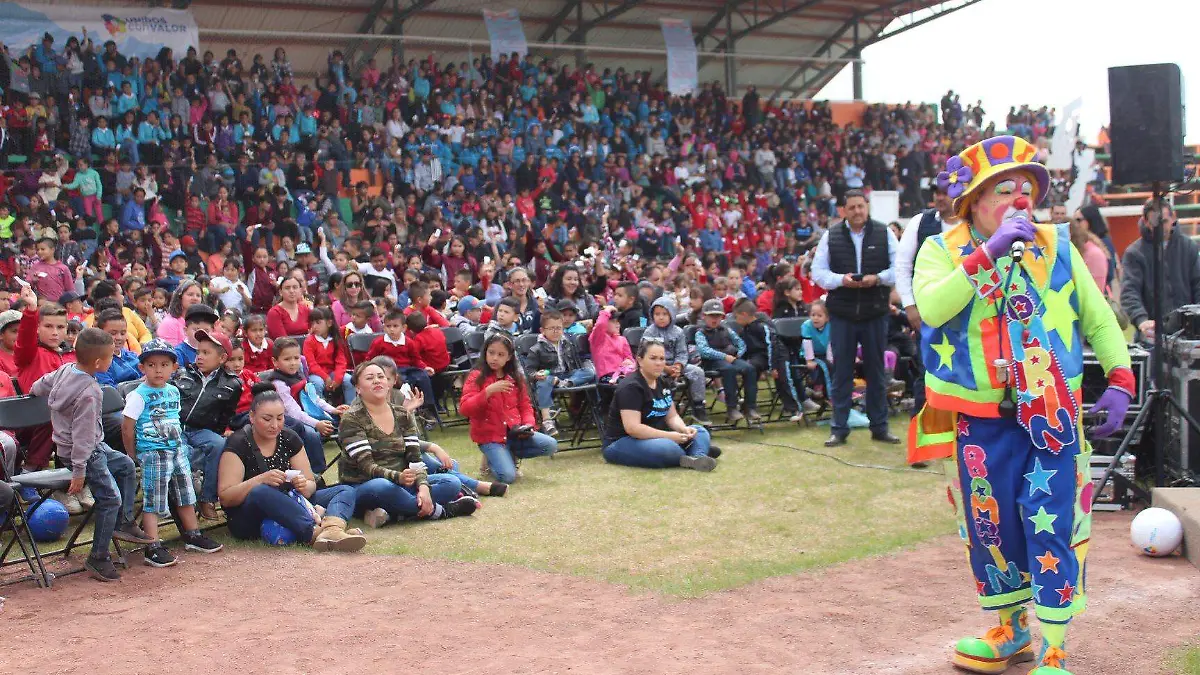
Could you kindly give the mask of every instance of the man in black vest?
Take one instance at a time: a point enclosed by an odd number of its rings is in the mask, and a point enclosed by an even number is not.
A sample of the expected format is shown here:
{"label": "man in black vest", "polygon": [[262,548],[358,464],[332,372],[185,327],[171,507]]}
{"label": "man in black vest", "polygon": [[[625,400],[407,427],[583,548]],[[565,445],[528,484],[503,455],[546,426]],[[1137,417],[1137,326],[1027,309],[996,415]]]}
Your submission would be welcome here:
{"label": "man in black vest", "polygon": [[896,444],[901,441],[888,431],[886,388],[889,382],[885,372],[883,356],[887,341],[890,291],[894,283],[893,262],[898,243],[891,230],[881,223],[869,219],[869,207],[865,195],[860,190],[848,190],[844,199],[845,221],[829,228],[818,245],[812,267],[813,280],[828,291],[826,305],[830,318],[830,343],[834,358],[831,396],[833,407],[832,433],[824,446],[831,447],[844,444],[850,430],[848,425],[857,349],[861,344],[863,369],[867,384],[866,405],[873,440]]}
{"label": "man in black vest", "polygon": [[[920,335],[921,318],[916,306],[912,286],[915,258],[925,240],[931,236],[941,234],[958,222],[953,210],[953,200],[939,187],[935,187],[934,208],[924,210],[908,222],[899,241],[895,258],[895,285],[911,327],[918,339]],[[914,385],[914,401],[913,414],[918,413],[925,403],[924,369],[919,360],[914,365],[917,375]]]}

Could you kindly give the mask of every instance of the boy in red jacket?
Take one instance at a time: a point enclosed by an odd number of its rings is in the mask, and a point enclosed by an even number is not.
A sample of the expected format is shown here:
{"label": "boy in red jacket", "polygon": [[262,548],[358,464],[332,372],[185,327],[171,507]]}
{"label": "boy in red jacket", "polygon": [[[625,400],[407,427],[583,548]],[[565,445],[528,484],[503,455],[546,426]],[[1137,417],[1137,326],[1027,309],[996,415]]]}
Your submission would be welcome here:
{"label": "boy in red jacket", "polygon": [[333,313],[329,308],[319,307],[313,309],[310,315],[310,332],[304,342],[302,352],[307,361],[309,372],[309,382],[313,383],[325,398],[338,389],[342,388],[344,403],[351,404],[355,396],[355,391],[351,381],[351,374],[347,372],[347,349],[334,327]]}
{"label": "boy in red jacket", "polygon": [[[63,363],[75,360],[71,356],[65,357],[61,352],[61,345],[65,337],[67,324],[66,310],[62,306],[52,303],[47,303],[39,309],[37,296],[31,286],[23,285],[21,289],[21,299],[24,303],[13,359],[17,369],[17,377],[22,391],[28,392],[40,377],[59,368]],[[30,471],[45,469],[49,464],[52,452],[51,427],[47,424],[25,429],[18,435],[26,447],[25,469]],[[68,510],[83,512],[76,503],[68,504]]]}
{"label": "boy in red jacket", "polygon": [[428,407],[436,400],[430,377],[436,372],[422,358],[419,346],[414,336],[406,333],[406,318],[402,310],[394,308],[387,313],[384,322],[384,333],[373,341],[366,357],[368,360],[377,356],[384,355],[393,359],[403,380],[420,387]]}
{"label": "boy in red jacket", "polygon": [[428,325],[425,314],[413,312],[406,317],[406,324],[410,339],[416,343],[421,358],[429,368],[434,371],[431,376],[437,404],[440,413],[442,411],[441,404],[444,387],[443,378],[437,375],[449,368],[450,356],[444,333],[440,328]]}
{"label": "boy in red jacket", "polygon": [[425,315],[428,324],[433,324],[439,327],[449,326],[449,320],[436,309],[431,306],[432,293],[426,284],[418,281],[409,285],[409,291],[410,305],[405,309],[404,314],[420,313]]}

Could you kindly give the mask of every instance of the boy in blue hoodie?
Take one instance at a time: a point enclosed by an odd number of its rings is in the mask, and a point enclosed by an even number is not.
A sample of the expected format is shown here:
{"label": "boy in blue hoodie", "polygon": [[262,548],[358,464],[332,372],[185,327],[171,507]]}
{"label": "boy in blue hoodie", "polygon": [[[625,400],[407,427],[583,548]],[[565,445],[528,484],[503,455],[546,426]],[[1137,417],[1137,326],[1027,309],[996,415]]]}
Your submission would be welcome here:
{"label": "boy in blue hoodie", "polygon": [[704,372],[700,366],[688,363],[689,355],[686,336],[682,328],[675,324],[676,306],[670,299],[663,297],[653,302],[651,309],[651,321],[642,334],[642,340],[661,340],[665,346],[667,364],[664,376],[673,380],[683,377],[687,382],[689,398],[692,406],[692,415],[696,422],[705,426],[711,425],[706,406],[706,380]]}

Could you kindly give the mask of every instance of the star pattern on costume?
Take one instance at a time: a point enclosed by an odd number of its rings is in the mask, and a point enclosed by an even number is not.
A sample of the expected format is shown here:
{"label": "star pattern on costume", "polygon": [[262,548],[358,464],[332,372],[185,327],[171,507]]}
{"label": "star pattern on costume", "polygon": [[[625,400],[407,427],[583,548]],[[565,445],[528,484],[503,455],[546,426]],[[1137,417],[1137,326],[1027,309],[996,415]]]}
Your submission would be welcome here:
{"label": "star pattern on costume", "polygon": [[952,361],[956,348],[949,340],[948,335],[943,334],[941,343],[931,345],[931,347],[938,355],[941,362],[938,367],[943,367],[950,370],[952,366]]}
{"label": "star pattern on costume", "polygon": [[1047,512],[1044,506],[1038,508],[1038,512],[1028,518],[1035,526],[1034,534],[1045,532],[1053,535],[1055,532],[1053,525],[1058,516]]}
{"label": "star pattern on costume", "polygon": [[970,436],[970,425],[968,420],[965,416],[959,415],[957,422],[957,432],[959,436]]}
{"label": "star pattern on costume", "polygon": [[977,590],[977,594],[981,596],[984,595],[986,588],[986,582],[977,580],[976,582]]}
{"label": "star pattern on costume", "polygon": [[1032,578],[1032,574],[1028,572],[1020,572],[1022,583],[1027,583],[1031,582]]}
{"label": "star pattern on costume", "polygon": [[1032,597],[1035,603],[1040,603],[1040,593],[1043,587],[1043,586],[1036,583],[1031,583]]}
{"label": "star pattern on costume", "polygon": [[1041,259],[1044,254],[1041,247],[1036,245],[1031,245],[1026,248],[1026,252],[1030,254],[1035,259]]}
{"label": "star pattern on costume", "polygon": [[1058,564],[1060,563],[1060,559],[1053,555],[1048,549],[1043,556],[1035,556],[1035,558],[1041,565],[1040,573],[1052,572],[1056,574],[1058,573]]}
{"label": "star pattern on costume", "polygon": [[1060,595],[1059,604],[1067,604],[1070,602],[1075,591],[1074,587],[1068,582],[1064,582],[1064,587],[1055,590]]}
{"label": "star pattern on costume", "polygon": [[1031,392],[1024,391],[1020,391],[1018,394],[1018,399],[1020,403],[1025,404],[1029,404],[1034,402],[1038,397]]}
{"label": "star pattern on costume", "polygon": [[976,250],[974,245],[969,242],[958,247],[960,256],[963,257],[969,256],[971,254]]}
{"label": "star pattern on costume", "polygon": [[1035,458],[1035,465],[1032,471],[1024,474],[1025,479],[1030,483],[1029,492],[1030,497],[1035,496],[1038,491],[1044,492],[1048,495],[1053,495],[1049,485],[1049,481],[1053,476],[1057,474],[1058,470],[1048,470],[1043,468],[1040,458]]}
{"label": "star pattern on costume", "polygon": [[1068,281],[1063,287],[1057,290],[1051,289],[1047,290],[1043,299],[1045,307],[1042,317],[1043,325],[1047,333],[1055,330],[1063,343],[1068,350],[1073,350],[1075,322],[1076,313],[1070,304],[1070,297],[1074,290],[1074,282]]}

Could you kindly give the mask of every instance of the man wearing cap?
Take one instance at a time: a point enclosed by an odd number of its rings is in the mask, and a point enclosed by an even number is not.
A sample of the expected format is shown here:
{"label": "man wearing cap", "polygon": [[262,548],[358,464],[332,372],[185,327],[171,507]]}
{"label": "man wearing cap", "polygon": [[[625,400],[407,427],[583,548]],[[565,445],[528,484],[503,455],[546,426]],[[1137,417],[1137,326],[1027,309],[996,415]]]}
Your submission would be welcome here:
{"label": "man wearing cap", "polygon": [[224,366],[232,350],[232,342],[223,332],[210,329],[200,329],[195,332],[196,353],[194,362],[179,369],[174,373],[172,381],[180,391],[180,411],[184,437],[191,449],[192,465],[202,468],[204,476],[198,499],[200,515],[207,519],[216,519],[217,485],[216,477],[220,456],[224,447],[224,433],[236,409],[242,390],[242,382],[238,376],[227,371]]}
{"label": "man wearing cap", "polygon": [[827,291],[826,306],[830,319],[830,344],[833,354],[833,364],[831,400],[833,407],[831,434],[824,446],[831,447],[844,444],[850,432],[848,421],[852,400],[856,356],[860,345],[863,372],[866,382],[866,407],[872,439],[888,443],[901,442],[888,431],[886,388],[890,381],[883,366],[890,311],[889,303],[891,288],[894,284],[894,258],[898,243],[890,229],[869,217],[869,206],[865,194],[858,190],[848,190],[844,198],[845,221],[831,227],[820,239],[812,264],[812,278]]}
{"label": "man wearing cap", "polygon": [[977,672],[1000,673],[1010,664],[1035,658],[1025,605],[1032,600],[1043,638],[1034,675],[1066,675],[1066,624],[1086,606],[1084,564],[1089,547],[1092,492],[1089,469],[1090,448],[1082,426],[1081,394],[1083,343],[1090,343],[1110,383],[1090,412],[1109,414],[1091,433],[1094,438],[1110,435],[1123,424],[1135,384],[1124,339],[1110,308],[1070,240],[1068,225],[1034,224],[1031,219],[1032,207],[1045,198],[1050,178],[1045,167],[1032,161],[1037,149],[1018,137],[1002,136],[983,141],[950,158],[938,178],[962,223],[929,238],[917,257],[912,291],[922,320],[922,352],[926,370],[927,403],[910,427],[910,462],[954,457],[948,468],[960,534],[966,543],[981,607],[998,613],[998,625],[979,638],[960,639],[951,658],[958,667]]}

